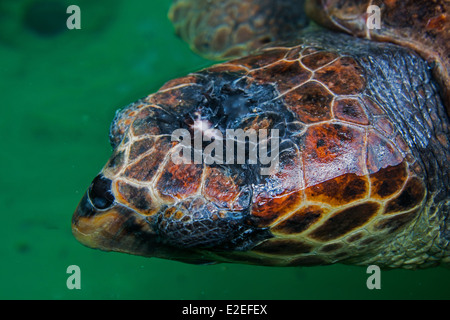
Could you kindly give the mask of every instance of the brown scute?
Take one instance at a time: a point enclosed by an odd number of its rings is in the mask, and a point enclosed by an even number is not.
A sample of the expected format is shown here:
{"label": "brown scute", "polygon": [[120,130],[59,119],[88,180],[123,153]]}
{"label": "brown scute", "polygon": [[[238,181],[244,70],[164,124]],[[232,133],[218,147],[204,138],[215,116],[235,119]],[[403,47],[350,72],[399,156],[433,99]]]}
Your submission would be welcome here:
{"label": "brown scute", "polygon": [[203,188],[203,193],[207,199],[215,203],[218,207],[225,208],[231,208],[232,203],[234,199],[238,196],[239,192],[239,188],[233,181],[232,177],[226,175],[225,172],[217,168],[213,168],[207,167],[207,171]]}
{"label": "brown scute", "polygon": [[385,168],[389,166],[396,166],[403,161],[403,156],[392,143],[387,139],[383,137],[378,133],[374,130],[370,130],[367,140],[367,168],[370,174],[378,172],[381,168]]}
{"label": "brown scute", "polygon": [[156,185],[156,189],[163,199],[183,199],[193,194],[200,188],[203,169],[201,164],[192,164],[194,163],[186,164],[175,164],[170,158],[164,168],[163,167],[162,173]]}
{"label": "brown scute", "polygon": [[115,150],[113,154],[109,160],[106,166],[106,170],[108,170],[113,175],[117,174],[122,168],[123,164],[124,166],[125,156],[124,151],[121,151]]}
{"label": "brown scute", "polygon": [[141,110],[137,115],[132,125],[132,129],[135,136],[140,136],[146,134],[153,135],[157,135],[161,133],[154,118],[153,119],[151,108],[154,108],[152,107],[147,107]]}
{"label": "brown scute", "polygon": [[253,206],[252,213],[262,225],[268,225],[278,218],[290,213],[298,207],[299,207],[303,198],[303,178],[302,165],[298,150],[292,149],[280,152],[279,159],[279,171],[266,177],[264,186],[254,191],[253,200]]}
{"label": "brown scute", "polygon": [[247,73],[247,69],[241,66],[224,63],[225,64],[220,64],[212,66],[207,69],[209,72],[220,73],[232,73],[241,75],[245,75]]}
{"label": "brown scute", "polygon": [[283,58],[286,53],[286,49],[275,49],[271,50],[268,50],[258,54],[230,61],[230,63],[244,66],[253,69],[259,68],[273,63]]}
{"label": "brown scute", "polygon": [[361,93],[364,89],[366,85],[363,68],[351,57],[343,57],[316,71],[314,75],[314,78],[329,88],[333,92],[340,95],[347,95]]}
{"label": "brown scute", "polygon": [[305,253],[309,253],[312,249],[311,245],[299,241],[288,239],[275,239],[271,240],[267,240],[251,250],[253,251],[270,254],[279,255],[293,255]]}
{"label": "brown scute", "polygon": [[333,108],[334,114],[336,118],[358,124],[366,125],[370,124],[368,118],[360,102],[356,99],[352,99],[348,98],[349,99],[340,99],[335,101]]}
{"label": "brown scute", "polygon": [[146,187],[138,187],[134,186],[122,181],[118,181],[117,186],[117,190],[120,196],[121,202],[126,205],[138,210],[141,213],[148,213],[153,209],[153,202],[151,197]]}
{"label": "brown scute", "polygon": [[317,162],[326,163],[332,162],[337,157],[342,154],[347,143],[351,143],[354,139],[354,133],[351,128],[340,125],[336,125],[324,124],[326,125],[312,127],[308,130],[306,138],[306,150],[312,151],[310,156],[316,159]]}
{"label": "brown scute", "polygon": [[354,242],[361,239],[364,235],[363,232],[359,232],[357,233],[352,235],[347,238],[346,241],[352,243],[350,242]]}
{"label": "brown scute", "polygon": [[381,115],[385,114],[385,111],[371,98],[367,96],[365,96],[364,95],[363,100],[370,114],[375,115]]}
{"label": "brown scute", "polygon": [[291,48],[286,55],[284,59],[290,61],[299,59],[301,55],[302,47],[303,46],[296,46],[298,47]]}
{"label": "brown scute", "polygon": [[161,163],[167,154],[171,146],[170,142],[167,137],[162,137],[156,141],[153,149],[151,153],[141,159],[137,161],[131,165],[125,170],[124,175],[129,178],[134,179],[141,181],[148,181],[152,180]]}
{"label": "brown scute", "polygon": [[171,80],[170,80],[163,85],[159,90],[160,91],[165,90],[181,85],[186,84],[190,84],[197,83],[197,77],[193,75],[189,75],[187,76],[178,78]]}
{"label": "brown scute", "polygon": [[336,213],[332,216],[319,227],[308,235],[312,238],[321,241],[328,241],[339,238],[359,227],[367,223],[370,219],[370,218],[376,214],[380,207],[377,203],[371,202],[367,202],[362,204],[357,205]]}
{"label": "brown scute", "polygon": [[272,233],[291,234],[295,234],[300,233],[308,229],[312,225],[317,222],[324,213],[324,211],[321,207],[317,206],[308,206],[300,209],[295,212],[295,213],[272,228]]}
{"label": "brown scute", "polygon": [[378,222],[374,225],[375,230],[386,230],[390,233],[394,232],[404,227],[414,219],[417,215],[419,211],[420,210],[416,209],[409,212],[392,216],[392,217],[384,219]]}
{"label": "brown scute", "polygon": [[129,160],[132,161],[138,157],[142,154],[148,151],[153,147],[154,143],[154,139],[147,138],[145,139],[139,140],[133,143],[130,148],[129,156]]}
{"label": "brown scute", "polygon": [[367,196],[369,189],[369,184],[366,177],[353,174],[347,174],[325,181],[322,183],[314,185],[306,189],[305,192],[307,200],[322,202],[335,206],[343,205],[363,198]]}
{"label": "brown scute", "polygon": [[321,258],[313,255],[309,255],[311,256],[306,256],[297,258],[292,260],[289,264],[289,266],[314,266],[330,264],[328,262]]}
{"label": "brown scute", "polygon": [[322,52],[318,52],[307,56],[302,58],[302,63],[307,67],[312,70],[315,70],[325,65],[338,58],[338,56],[336,53],[323,51]]}
{"label": "brown scute", "polygon": [[327,253],[329,253],[337,250],[343,247],[343,244],[341,243],[333,243],[325,245],[320,249],[320,252]]}
{"label": "brown scute", "polygon": [[282,151],[279,155],[279,171],[269,176],[266,182],[266,186],[265,191],[267,191],[271,194],[276,195],[285,193],[289,193],[302,190],[304,189],[303,172],[302,164],[299,151],[295,149],[290,149]]}
{"label": "brown scute", "polygon": [[384,134],[384,136],[389,137],[394,133],[394,128],[392,123],[387,116],[383,116],[385,117],[378,117],[374,122],[374,127],[378,130]]}
{"label": "brown scute", "polygon": [[386,205],[384,214],[391,214],[397,212],[405,211],[413,208],[421,203],[424,198],[425,194],[425,188],[421,180],[417,178],[410,178],[407,182],[404,188],[400,194],[395,198],[389,201]]}
{"label": "brown scute", "polygon": [[306,81],[310,78],[311,73],[303,68],[298,61],[281,61],[264,68],[258,69],[254,71],[250,72],[250,75],[260,82],[265,83],[276,83],[278,90],[282,93],[296,86],[300,85]]}
{"label": "brown scute", "polygon": [[406,161],[404,161],[396,166],[390,166],[381,169],[377,172],[370,175],[371,186],[371,197],[379,199],[384,199],[399,191],[402,187],[407,178],[407,174]]}
{"label": "brown scute", "polygon": [[306,187],[312,186],[345,174],[352,173],[361,176],[364,174],[364,161],[363,157],[364,135],[364,131],[356,127],[336,123],[332,124],[322,124],[308,128],[304,139],[303,152],[302,156],[303,160]]}
{"label": "brown scute", "polygon": [[256,195],[254,198],[254,202],[252,210],[252,214],[255,220],[259,227],[267,226],[269,225],[278,218],[283,216],[286,214],[291,212],[301,203],[303,194],[299,191],[300,192],[296,192],[282,196],[275,197],[265,194]]}
{"label": "brown scute", "polygon": [[333,98],[332,94],[327,91],[322,85],[316,82],[308,82],[303,85],[287,93],[283,96],[286,104],[290,110],[292,110],[297,117],[299,121],[306,123],[313,123],[319,121],[331,120],[331,102]]}
{"label": "brown scute", "polygon": [[404,153],[406,153],[410,152],[410,150],[407,144],[401,135],[401,134],[398,133],[394,139],[394,143],[397,148]]}
{"label": "brown scute", "polygon": [[309,55],[314,54],[321,51],[322,49],[314,47],[309,46],[305,48],[302,52],[302,56],[306,56]]}
{"label": "brown scute", "polygon": [[200,86],[196,84],[191,85],[183,86],[165,91],[159,91],[151,95],[147,99],[148,103],[160,106],[162,108],[167,112],[171,112],[175,113],[179,112],[185,108],[194,105],[198,104],[198,96],[197,94]]}

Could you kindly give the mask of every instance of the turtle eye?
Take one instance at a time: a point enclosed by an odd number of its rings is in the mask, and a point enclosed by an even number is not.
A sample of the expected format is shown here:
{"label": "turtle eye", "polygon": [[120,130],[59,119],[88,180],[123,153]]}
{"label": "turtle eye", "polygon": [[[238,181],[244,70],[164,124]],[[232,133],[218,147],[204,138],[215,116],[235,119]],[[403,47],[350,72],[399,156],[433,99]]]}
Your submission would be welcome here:
{"label": "turtle eye", "polygon": [[114,197],[111,192],[111,188],[112,180],[105,178],[101,173],[95,177],[89,189],[89,197],[93,205],[96,209],[103,210],[108,208],[112,205],[114,201]]}

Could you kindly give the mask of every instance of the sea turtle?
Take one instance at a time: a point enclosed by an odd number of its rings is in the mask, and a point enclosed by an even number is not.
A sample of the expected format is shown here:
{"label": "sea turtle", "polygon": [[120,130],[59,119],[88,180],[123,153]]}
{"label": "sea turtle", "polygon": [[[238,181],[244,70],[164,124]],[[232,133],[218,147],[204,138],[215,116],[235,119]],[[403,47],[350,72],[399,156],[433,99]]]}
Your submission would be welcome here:
{"label": "sea turtle", "polygon": [[[301,0],[175,0],[169,14],[177,33],[199,53],[218,59],[233,59],[168,82],[158,91],[118,111],[111,126],[110,141],[114,150],[110,159],[93,181],[76,210],[72,222],[73,233],[81,243],[94,248],[195,263],[233,262],[275,266],[304,266],[340,263],[359,265],[375,264],[384,268],[422,268],[450,263],[450,202],[449,181],[450,157],[448,101],[449,75],[449,2],[444,0],[427,1],[365,0],[307,0],[305,8],[313,22],[309,22]],[[268,167],[258,152],[256,162],[245,156],[243,161],[193,160],[196,152],[205,153],[214,141],[226,140],[228,130],[245,132],[266,132],[258,140],[230,135],[232,142],[240,145],[248,155],[263,145],[274,160],[277,165]],[[201,139],[189,161],[177,161],[184,142],[196,142],[197,133]],[[369,29],[367,21],[372,18],[369,4],[379,9],[381,29]],[[181,129],[190,134],[187,139],[174,139],[174,132]],[[211,157],[230,151],[224,146],[210,153]],[[228,153],[236,157],[238,146]]]}

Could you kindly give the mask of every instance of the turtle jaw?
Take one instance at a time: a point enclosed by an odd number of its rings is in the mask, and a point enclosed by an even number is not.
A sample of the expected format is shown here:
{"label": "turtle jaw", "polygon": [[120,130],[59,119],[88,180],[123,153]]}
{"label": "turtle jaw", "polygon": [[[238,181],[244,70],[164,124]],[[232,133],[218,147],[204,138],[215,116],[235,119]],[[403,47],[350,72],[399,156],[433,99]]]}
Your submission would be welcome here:
{"label": "turtle jaw", "polygon": [[[73,215],[72,222],[72,232],[74,236],[79,242],[88,247],[107,251],[116,250],[117,242],[113,240],[120,238],[120,234],[122,228],[120,224],[124,222],[121,218],[119,207],[115,206],[107,210],[98,210],[93,206],[87,192],[80,202]],[[125,246],[124,242],[121,246]]]}
{"label": "turtle jaw", "polygon": [[154,237],[153,233],[144,217],[135,211],[117,202],[111,189],[112,181],[101,173],[95,177],[95,178],[81,200],[74,213],[72,220],[72,232],[76,239],[84,245],[88,247],[95,248],[107,251],[119,251],[133,253],[137,248],[136,242],[145,239],[137,239],[132,235],[136,232],[141,231],[150,245]]}
{"label": "turtle jaw", "polygon": [[112,251],[148,257],[154,257],[179,261],[194,264],[207,264],[216,263],[214,257],[209,257],[206,252],[197,252],[196,250],[188,248],[179,248],[164,244],[158,235],[153,231],[153,223],[150,218],[143,215],[121,204],[116,203],[110,208],[106,210],[98,210],[93,206],[87,191],[72,216],[72,232],[75,238],[82,244],[90,248],[106,251]]}

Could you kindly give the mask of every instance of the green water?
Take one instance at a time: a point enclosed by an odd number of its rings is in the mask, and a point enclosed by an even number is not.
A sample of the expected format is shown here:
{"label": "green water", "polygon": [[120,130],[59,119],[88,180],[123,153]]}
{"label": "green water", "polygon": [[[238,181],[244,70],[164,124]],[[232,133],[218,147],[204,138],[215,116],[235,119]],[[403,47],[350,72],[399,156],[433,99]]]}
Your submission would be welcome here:
{"label": "green water", "polygon": [[[72,236],[70,228],[71,216],[84,191],[109,157],[108,130],[116,109],[156,90],[166,81],[210,64],[190,51],[187,45],[173,35],[173,29],[166,16],[170,0],[134,1],[70,1],[81,6],[82,30],[59,30],[57,34],[45,35],[24,24],[24,13],[33,1],[2,0],[0,4],[0,135],[1,139],[0,210],[0,299],[387,299],[450,298],[450,270],[442,268],[414,271],[400,270],[386,271],[381,274],[381,290],[368,290],[366,268],[339,265],[303,268],[280,268],[225,264],[196,266],[170,261],[103,252],[82,247]],[[69,290],[66,285],[68,265],[78,265],[81,270],[81,290]],[[59,0],[61,4],[67,6],[67,1]]]}

